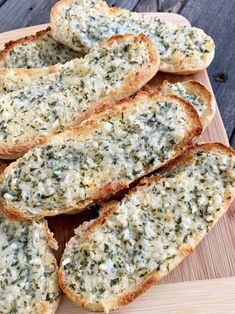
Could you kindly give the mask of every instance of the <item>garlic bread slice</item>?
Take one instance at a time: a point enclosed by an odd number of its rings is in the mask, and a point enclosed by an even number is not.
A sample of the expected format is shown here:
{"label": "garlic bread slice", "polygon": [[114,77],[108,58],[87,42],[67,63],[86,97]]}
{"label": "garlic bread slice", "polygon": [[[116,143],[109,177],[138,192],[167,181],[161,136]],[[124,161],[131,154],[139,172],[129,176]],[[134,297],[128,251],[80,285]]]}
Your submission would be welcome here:
{"label": "garlic bread slice", "polygon": [[191,80],[192,81],[188,81],[173,83],[166,81],[165,80],[160,88],[160,92],[163,96],[170,95],[175,95],[182,98],[187,101],[191,103],[195,108],[198,114],[202,124],[204,130],[212,120],[215,114],[215,102],[211,93],[206,86],[199,82]]}
{"label": "garlic bread slice", "polygon": [[54,314],[59,304],[60,292],[57,274],[57,266],[55,258],[51,250],[50,245],[54,245],[55,241],[50,234],[46,221],[21,222],[6,219],[0,212],[0,295],[0,313],[9,313],[30,314],[34,313],[41,314]]}
{"label": "garlic bread slice", "polygon": [[6,43],[4,49],[0,53],[0,67],[11,68],[36,68],[47,67],[59,63],[64,63],[73,59],[81,57],[81,54],[65,46],[53,39],[50,33],[50,26],[47,29],[40,31],[33,35],[24,37],[17,40]]}
{"label": "garlic bread slice", "polygon": [[83,54],[86,53],[97,43],[116,34],[122,34],[129,33],[138,34],[142,33],[152,39],[159,51],[161,59],[160,71],[181,74],[190,74],[207,68],[213,59],[215,50],[215,45],[211,37],[205,34],[203,30],[193,27],[176,25],[170,22],[166,22],[156,17],[132,12],[119,8],[109,8],[104,0],[61,0],[56,3],[51,12],[51,20],[52,36],[57,40],[71,48]]}
{"label": "garlic bread slice", "polygon": [[[37,314],[54,314],[58,306],[60,297],[60,291],[58,281],[58,269],[56,261],[51,249],[57,249],[57,243],[49,229],[45,220],[29,222],[23,222],[8,220],[0,210],[0,313]],[[1,174],[8,165],[1,161],[0,165]]]}
{"label": "garlic bread slice", "polygon": [[80,211],[90,204],[128,187],[130,183],[160,167],[170,159],[179,154],[201,131],[201,126],[199,118],[195,110],[190,104],[175,96],[162,97],[157,93],[145,92],[141,91],[134,97],[123,101],[106,111],[89,119],[76,128],[69,130],[53,137],[44,144],[28,152],[7,168],[1,178],[0,185],[2,206],[5,214],[9,217],[15,219],[33,219],[45,216],[49,216]]}
{"label": "garlic bread slice", "polygon": [[235,151],[220,144],[211,143],[197,146],[189,150],[172,162],[157,176],[144,179],[137,187],[133,189],[119,202],[109,202],[103,205],[99,218],[84,224],[75,230],[75,236],[70,239],[63,254],[59,271],[60,286],[70,299],[89,310],[108,312],[132,301],[177,266],[197,245],[225,212],[235,195]]}
{"label": "garlic bread slice", "polygon": [[[15,158],[41,143],[54,133],[78,124],[96,112],[105,109],[105,103],[112,104],[135,93],[157,73],[160,61],[157,49],[151,41],[145,35],[118,35],[94,47],[83,59],[75,59],[63,65],[58,65],[43,69],[39,69],[37,77],[37,69],[28,70],[22,88],[8,92],[0,96],[0,158]],[[13,82],[17,87],[17,79]],[[33,75],[30,81],[30,71]],[[18,73],[15,68],[14,73]],[[18,69],[22,73],[26,72]],[[21,76],[16,76],[20,80]]]}

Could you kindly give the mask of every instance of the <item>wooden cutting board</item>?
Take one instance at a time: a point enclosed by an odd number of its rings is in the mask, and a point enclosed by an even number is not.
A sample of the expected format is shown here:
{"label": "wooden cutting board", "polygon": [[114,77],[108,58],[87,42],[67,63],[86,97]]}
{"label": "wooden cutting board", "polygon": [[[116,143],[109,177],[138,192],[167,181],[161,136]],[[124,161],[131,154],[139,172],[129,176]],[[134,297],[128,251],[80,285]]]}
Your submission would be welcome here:
{"label": "wooden cutting board", "polygon": [[[167,276],[159,282],[160,286],[153,287],[131,305],[123,308],[115,313],[142,313],[175,314],[198,313],[202,314],[217,313],[235,313],[235,205],[234,203],[227,212],[210,233],[190,255],[177,267]],[[50,228],[54,232],[60,247],[56,254],[58,261],[63,251],[64,245],[73,234],[73,229],[85,220],[96,217],[97,213],[97,209],[87,210],[77,215],[69,216],[59,216],[48,219]],[[224,126],[217,106],[215,117],[211,124],[205,131],[198,141],[202,142],[211,142],[216,141],[229,145]],[[206,85],[212,90],[210,82],[206,70],[195,75],[187,76],[181,76],[158,73],[150,83],[151,87],[155,88],[165,79],[174,82],[194,79],[199,81]],[[32,34],[39,30],[47,28],[48,24],[45,24],[16,30],[0,34],[0,50],[7,41]],[[74,313],[86,313],[86,311],[74,305],[64,296],[57,314]],[[182,25],[186,25],[190,23],[183,17],[177,14],[165,13],[149,13],[165,20]]]}

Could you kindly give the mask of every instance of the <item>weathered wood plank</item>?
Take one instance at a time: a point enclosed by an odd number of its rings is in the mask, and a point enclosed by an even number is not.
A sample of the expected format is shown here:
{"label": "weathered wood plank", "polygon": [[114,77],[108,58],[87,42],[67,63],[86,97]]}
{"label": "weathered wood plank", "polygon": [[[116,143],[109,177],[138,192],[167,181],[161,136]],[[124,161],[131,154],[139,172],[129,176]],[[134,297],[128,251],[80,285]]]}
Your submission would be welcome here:
{"label": "weathered wood plank", "polygon": [[8,0],[0,0],[0,8],[4,3]]}
{"label": "weathered wood plank", "polygon": [[8,30],[20,28],[33,25],[45,23],[49,21],[49,17],[51,8],[56,2],[56,0],[23,0],[19,1],[11,0],[7,0],[0,8],[0,32],[8,31]]}
{"label": "weathered wood plank", "polygon": [[[234,38],[235,28],[235,21],[234,17],[235,7],[235,1],[226,0],[222,1],[218,0],[209,1],[199,0],[196,1],[192,0],[188,0],[187,4],[183,8],[180,13],[190,20],[191,24],[200,27],[210,34],[215,41],[217,48],[215,57],[211,65],[208,70],[209,76],[213,87],[228,136],[231,137],[235,123],[235,78],[234,74],[235,70],[234,62],[235,58],[235,52],[234,48],[235,42]],[[220,72],[227,74],[228,79],[224,81],[216,81]],[[232,143],[235,145],[235,138]]]}
{"label": "weathered wood plank", "polygon": [[133,10],[134,10],[137,5],[140,1],[141,0],[134,0],[130,1],[124,0],[109,0],[105,1],[107,2],[109,6],[113,6],[122,7],[132,11]]}
{"label": "weathered wood plank", "polygon": [[135,11],[138,12],[157,12],[158,10],[158,1],[148,0],[141,0],[137,6],[136,5]]}
{"label": "weathered wood plank", "polygon": [[183,6],[186,4],[187,0],[159,0],[159,10],[160,12],[164,12],[179,13]]}

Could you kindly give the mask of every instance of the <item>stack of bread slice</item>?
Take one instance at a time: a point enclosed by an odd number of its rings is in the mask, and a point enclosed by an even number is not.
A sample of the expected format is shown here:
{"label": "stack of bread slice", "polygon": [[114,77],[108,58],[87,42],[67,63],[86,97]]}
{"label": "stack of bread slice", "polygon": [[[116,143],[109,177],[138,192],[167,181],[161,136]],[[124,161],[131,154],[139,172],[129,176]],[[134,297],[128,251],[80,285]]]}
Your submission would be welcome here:
{"label": "stack of bread slice", "polygon": [[85,223],[75,230],[75,236],[69,241],[62,257],[59,273],[59,279],[61,288],[73,301],[90,310],[108,312],[132,301],[152,285],[157,282],[177,265],[193,250],[225,212],[235,195],[235,152],[220,144],[204,144],[192,148],[172,161],[155,176],[145,178],[120,201],[111,201],[103,204],[98,218],[89,223]]}
{"label": "stack of bread slice", "polygon": [[[0,312],[33,313],[55,313],[60,297],[59,287],[76,303],[90,310],[108,312],[130,302],[174,268],[204,237],[228,208],[235,195],[235,151],[219,143],[194,144],[212,120],[215,112],[214,100],[209,90],[198,81],[188,81],[173,83],[165,81],[157,90],[151,90],[146,84],[160,71],[176,74],[189,74],[205,69],[214,57],[214,41],[200,29],[187,26],[177,26],[156,18],[109,7],[101,0],[62,0],[55,5],[51,13],[51,28],[8,44],[0,54],[0,157],[4,159],[18,159],[10,164],[1,163],[0,192],[0,258],[1,288]],[[77,213],[96,203],[101,204],[99,217],[78,227],[63,253],[58,274],[56,262],[50,248],[57,248],[56,244],[43,217]],[[116,201],[116,196],[122,189],[124,197]]]}

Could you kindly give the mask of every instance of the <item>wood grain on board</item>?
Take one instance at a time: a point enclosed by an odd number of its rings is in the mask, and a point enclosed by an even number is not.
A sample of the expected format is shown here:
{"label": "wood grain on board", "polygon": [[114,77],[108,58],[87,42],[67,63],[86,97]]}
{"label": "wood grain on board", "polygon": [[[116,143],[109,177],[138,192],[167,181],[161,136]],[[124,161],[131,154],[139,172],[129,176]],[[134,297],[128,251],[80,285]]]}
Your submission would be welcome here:
{"label": "wood grain on board", "polygon": [[[209,234],[193,252],[176,268],[167,276],[160,281],[160,284],[172,283],[167,288],[156,287],[148,292],[132,306],[136,309],[137,304],[141,304],[142,299],[142,308],[149,309],[150,313],[154,313],[156,305],[161,307],[160,299],[166,300],[168,291],[172,291],[172,299],[175,303],[174,297],[180,292],[178,290],[183,289],[189,298],[193,301],[190,290],[187,290],[188,284],[182,282],[235,276],[235,207],[231,206],[229,210]],[[97,214],[97,209],[91,209],[77,215],[69,216],[62,215],[57,217],[49,218],[49,225],[59,243],[60,248],[57,253],[58,260],[62,252],[65,243],[73,234],[73,229],[77,227],[82,221],[94,218]],[[208,142],[215,141],[221,142],[228,145],[228,141],[218,108],[214,120],[201,137],[200,141]],[[211,89],[210,81],[205,70],[195,75],[189,76],[180,76],[158,73],[150,83],[152,88],[156,88],[165,78],[172,82],[193,79],[198,80],[206,85]],[[46,27],[48,25],[41,25],[13,31],[6,33],[0,34],[0,49],[5,42],[14,39],[33,33],[38,30]],[[175,14],[161,13],[151,13],[161,18],[167,20],[180,24],[188,24],[187,20],[181,16]],[[67,302],[69,301],[64,301],[58,313],[82,313],[84,312]],[[191,284],[196,290],[199,284],[201,290],[205,288],[205,284],[200,286],[203,282]],[[134,313],[136,312],[125,307],[117,313],[122,313],[129,312]],[[157,311],[157,313],[199,313],[195,312],[180,311],[176,312],[161,312]],[[200,313],[213,313],[208,310]],[[62,310],[69,307],[70,311]],[[177,282],[181,284],[171,285]],[[221,312],[212,312],[216,314]],[[226,314],[231,312],[222,312]]]}
{"label": "wood grain on board", "polygon": [[[234,314],[235,300],[234,302],[235,288],[235,277],[216,279],[211,280],[193,281],[187,282],[153,286],[144,294],[137,299],[132,303],[112,313],[115,314],[200,314]],[[77,307],[67,298],[63,295],[57,314],[88,314],[87,310]]]}

